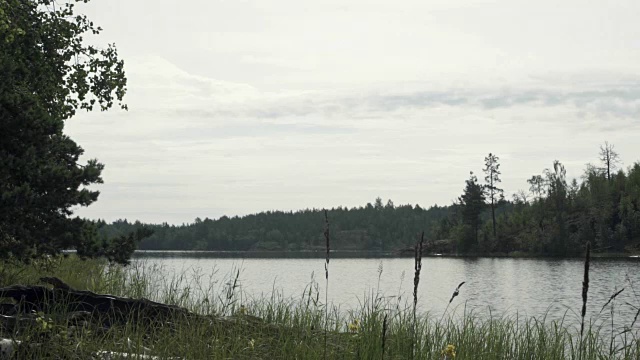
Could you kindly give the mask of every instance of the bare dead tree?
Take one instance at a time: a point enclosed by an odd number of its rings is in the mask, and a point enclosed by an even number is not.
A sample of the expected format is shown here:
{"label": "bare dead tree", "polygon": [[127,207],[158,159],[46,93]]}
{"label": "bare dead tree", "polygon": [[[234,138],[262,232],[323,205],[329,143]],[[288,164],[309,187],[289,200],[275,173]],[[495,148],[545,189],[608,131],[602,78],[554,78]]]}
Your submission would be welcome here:
{"label": "bare dead tree", "polygon": [[604,166],[603,171],[606,173],[608,181],[611,181],[611,173],[615,171],[621,162],[619,155],[614,149],[614,145],[609,143],[605,140],[605,144],[600,146],[600,160]]}
{"label": "bare dead tree", "polygon": [[529,193],[522,189],[519,189],[517,192],[512,195],[513,200],[515,203],[528,204],[529,202]]}

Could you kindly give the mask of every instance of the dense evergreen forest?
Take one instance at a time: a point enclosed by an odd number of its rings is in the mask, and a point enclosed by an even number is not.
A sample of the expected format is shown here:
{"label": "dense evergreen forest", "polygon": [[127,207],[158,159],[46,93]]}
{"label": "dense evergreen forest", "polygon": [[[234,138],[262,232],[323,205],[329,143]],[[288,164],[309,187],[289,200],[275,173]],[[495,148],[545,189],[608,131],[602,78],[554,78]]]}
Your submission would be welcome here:
{"label": "dense evergreen forest", "polygon": [[[240,217],[230,217],[224,216],[216,220],[197,218],[194,223],[177,226],[165,224],[150,226],[155,233],[141,242],[140,249],[210,250],[292,250],[323,249],[325,241],[323,236],[324,212],[320,209],[308,209],[294,212],[271,211]],[[449,208],[436,206],[426,210],[415,205],[395,206],[391,200],[384,205],[379,197],[374,204],[368,204],[364,207],[348,209],[340,207],[328,210],[328,216],[331,222],[331,248],[336,249],[360,249],[385,251],[415,242],[417,233],[447,217]],[[128,232],[143,224],[120,220],[104,226],[100,230],[110,235]]]}
{"label": "dense evergreen forest", "polygon": [[[421,231],[425,231],[430,252],[457,254],[516,254],[566,256],[578,254],[589,240],[599,252],[639,251],[640,238],[640,162],[625,169],[621,168],[621,160],[613,145],[606,143],[600,147],[599,165],[588,164],[580,179],[567,180],[565,167],[557,160],[547,169],[527,180],[528,190],[517,190],[510,199],[504,199],[504,190],[499,187],[501,173],[499,159],[494,153],[485,157],[484,181],[480,182],[472,171],[457,201],[448,206],[435,206],[425,209],[417,205],[395,205],[390,199],[385,203],[380,199],[357,208],[334,208],[327,211],[331,226],[331,249],[343,250],[399,251],[413,245]],[[194,223],[178,226],[166,224],[148,225],[119,220],[107,225],[104,221],[98,221],[101,233],[106,236],[118,236],[144,226],[155,232],[140,243],[140,249],[163,250],[310,250],[323,248],[324,212],[320,209],[308,209],[294,212],[271,211],[239,217],[224,217],[214,220],[197,218]]]}

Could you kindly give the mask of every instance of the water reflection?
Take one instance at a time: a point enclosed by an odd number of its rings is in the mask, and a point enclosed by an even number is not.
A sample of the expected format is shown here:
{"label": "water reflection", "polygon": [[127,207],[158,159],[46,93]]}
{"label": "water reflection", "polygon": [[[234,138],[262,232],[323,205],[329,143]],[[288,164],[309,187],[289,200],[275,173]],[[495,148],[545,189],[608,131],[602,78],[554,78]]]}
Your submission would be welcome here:
{"label": "water reflection", "polygon": [[[439,316],[444,312],[452,292],[461,281],[467,281],[449,310],[459,313],[472,310],[481,316],[496,315],[545,317],[549,319],[563,319],[572,325],[579,324],[583,270],[583,262],[579,259],[448,258],[444,257],[424,258],[419,292],[419,310]],[[154,253],[137,254],[137,262],[161,265],[162,271],[154,275],[166,280],[177,274],[185,274],[183,281],[192,281],[190,274],[199,273],[201,281],[223,283],[235,269],[240,268],[239,284],[246,297],[271,296],[274,291],[299,300],[314,275],[319,284],[320,298],[324,299],[324,260],[312,254],[299,255],[295,258],[240,258],[227,254],[178,253]],[[345,310],[358,308],[360,303],[374,291],[394,300],[411,301],[413,286],[413,258],[333,258],[330,265],[329,301]],[[640,287],[640,263],[638,259],[619,258],[615,259],[593,259],[591,265],[588,316],[607,323],[611,316],[609,308],[600,313],[601,308],[616,290],[627,288],[617,299],[614,317],[615,327],[630,326],[640,302],[630,287],[630,283]]]}

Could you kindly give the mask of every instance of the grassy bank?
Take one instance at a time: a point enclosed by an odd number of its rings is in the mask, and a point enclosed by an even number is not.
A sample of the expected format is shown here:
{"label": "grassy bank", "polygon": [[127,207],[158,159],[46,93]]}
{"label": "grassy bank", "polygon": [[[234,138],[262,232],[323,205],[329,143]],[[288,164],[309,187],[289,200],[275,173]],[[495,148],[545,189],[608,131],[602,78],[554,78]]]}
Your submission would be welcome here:
{"label": "grassy bank", "polygon": [[14,338],[41,345],[29,350],[29,358],[89,358],[90,354],[105,350],[153,354],[162,359],[173,357],[188,359],[310,359],[349,359],[443,359],[443,350],[449,345],[455,345],[455,359],[640,359],[640,344],[632,331],[610,337],[604,328],[587,325],[582,341],[578,329],[567,327],[558,322],[548,322],[543,319],[507,317],[488,319],[459,311],[454,315],[442,319],[418,315],[414,324],[412,306],[374,294],[362,302],[359,308],[342,311],[326,307],[319,295],[318,285],[310,285],[299,299],[287,299],[277,295],[259,299],[247,299],[239,290],[234,274],[221,282],[204,275],[186,279],[184,274],[169,279],[153,276],[159,269],[144,265],[135,265],[127,269],[93,260],[85,261],[70,257],[26,266],[4,263],[0,269],[0,285],[20,284],[37,284],[40,276],[57,276],[75,288],[130,297],[144,297],[165,303],[183,306],[217,320],[213,322],[174,321],[170,326],[122,326],[99,329],[81,328],[70,329],[68,319],[58,314],[36,314],[34,325],[13,334],[3,333],[4,338]]}

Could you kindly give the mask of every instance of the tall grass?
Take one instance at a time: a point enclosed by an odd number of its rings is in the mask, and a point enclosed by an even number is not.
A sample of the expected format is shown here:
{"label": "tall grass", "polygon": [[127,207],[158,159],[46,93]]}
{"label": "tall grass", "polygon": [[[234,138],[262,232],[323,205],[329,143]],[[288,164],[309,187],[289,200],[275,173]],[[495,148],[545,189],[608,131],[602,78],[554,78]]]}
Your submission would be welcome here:
{"label": "tall grass", "polygon": [[414,312],[415,298],[405,302],[398,296],[385,296],[376,291],[361,300],[359,306],[346,312],[319,300],[319,289],[314,280],[298,298],[289,298],[276,291],[268,297],[253,298],[244,294],[238,279],[240,273],[236,270],[227,274],[183,273],[168,277],[153,277],[161,270],[150,264],[136,262],[129,268],[108,265],[99,261],[84,261],[70,257],[51,264],[21,265],[0,265],[0,285],[4,286],[15,283],[36,284],[40,276],[57,276],[75,288],[132,297],[145,297],[152,300],[184,306],[209,318],[210,322],[188,322],[177,319],[170,324],[142,327],[131,324],[101,328],[84,327],[71,322],[61,311],[48,314],[33,314],[34,322],[29,328],[12,333],[2,329],[2,336],[40,344],[36,347],[25,347],[19,358],[90,358],[91,354],[103,350],[155,355],[162,359],[175,357],[187,359],[323,359],[406,359],[411,358],[441,360],[443,349],[448,345],[456,345],[456,359],[492,360],[497,359],[640,359],[640,343],[632,330],[617,336],[611,346],[608,328],[585,321],[581,330],[566,326],[563,321],[548,321],[546,317],[521,319],[518,315],[487,318],[467,310],[460,312],[454,307],[443,320]]}

